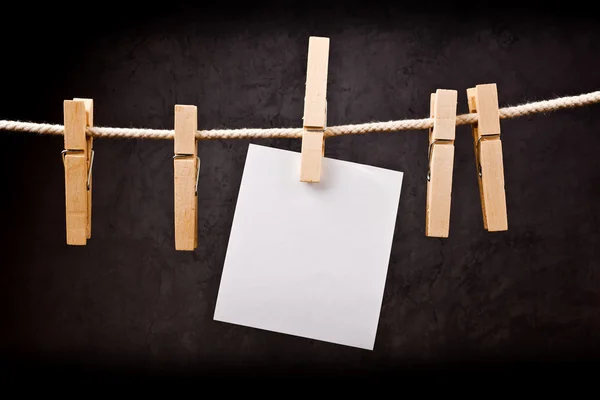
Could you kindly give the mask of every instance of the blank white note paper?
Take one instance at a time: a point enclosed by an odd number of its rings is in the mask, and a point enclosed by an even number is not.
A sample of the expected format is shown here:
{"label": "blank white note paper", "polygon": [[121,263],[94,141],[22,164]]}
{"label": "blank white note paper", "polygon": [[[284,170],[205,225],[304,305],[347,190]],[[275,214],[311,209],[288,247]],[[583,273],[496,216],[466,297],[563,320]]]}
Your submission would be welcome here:
{"label": "blank white note paper", "polygon": [[321,183],[300,182],[300,153],[250,144],[240,188],[214,315],[215,320],[372,350],[374,345],[390,254],[403,176],[401,172],[332,159],[324,158]]}

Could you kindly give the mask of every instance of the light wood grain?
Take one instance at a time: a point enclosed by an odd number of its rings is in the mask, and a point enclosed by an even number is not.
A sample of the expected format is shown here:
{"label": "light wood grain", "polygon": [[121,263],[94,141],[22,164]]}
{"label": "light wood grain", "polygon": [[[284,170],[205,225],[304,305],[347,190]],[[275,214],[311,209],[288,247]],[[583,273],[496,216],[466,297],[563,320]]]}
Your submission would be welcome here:
{"label": "light wood grain", "polygon": [[433,237],[449,237],[449,232],[450,214],[454,151],[454,146],[450,144],[436,144],[432,150],[430,178],[427,185],[426,233],[426,236]]}
{"label": "light wood grain", "polygon": [[444,140],[455,140],[456,119],[457,101],[457,90],[452,90],[438,89],[434,98],[435,99],[433,115],[434,121],[434,126],[431,133],[430,141],[441,139]]}
{"label": "light wood grain", "polygon": [[506,200],[503,161],[502,144],[500,137],[500,127],[497,88],[495,84],[478,85],[467,90],[468,103],[470,112],[478,114],[478,123],[472,125],[474,148],[484,228],[489,231],[504,231],[508,229]]}
{"label": "light wood grain", "polygon": [[303,182],[310,182],[315,183],[320,181],[322,162],[324,147],[324,137],[322,131],[314,132],[304,130],[301,149],[301,173],[300,180]]}
{"label": "light wood grain", "polygon": [[489,135],[500,135],[500,127],[499,108],[497,90],[496,84],[476,85],[476,94],[475,99],[478,116],[478,136]]}
{"label": "light wood grain", "polygon": [[426,236],[433,237],[449,237],[449,229],[453,170],[455,129],[457,100],[457,91],[438,89],[431,97],[431,116],[434,120],[434,125],[430,132],[430,155],[429,166],[430,178],[427,183]]}
{"label": "light wood grain", "polygon": [[68,150],[82,150],[87,151],[86,134],[85,130],[87,118],[85,106],[85,102],[80,100],[64,100],[64,127],[65,131],[64,136],[64,148]]}
{"label": "light wood grain", "polygon": [[[92,174],[89,174],[89,181],[87,198],[88,206],[87,213],[88,211],[86,234],[88,239],[91,238],[92,220]],[[93,127],[93,99],[79,98],[74,98],[73,101],[83,101],[85,106],[86,114],[86,127]],[[90,136],[86,136],[87,150],[87,154],[86,155],[88,172],[91,167],[93,146],[93,137]]]}
{"label": "light wood grain", "polygon": [[197,129],[197,106],[175,105],[175,155],[179,157],[174,158],[174,213],[175,235],[175,250],[194,250],[198,245],[196,181],[198,171],[200,167],[197,157],[197,143],[195,136]]}
{"label": "light wood grain", "polygon": [[494,139],[490,140],[483,140],[480,144],[480,151],[482,175],[480,179],[482,189],[486,229],[489,231],[504,231],[508,230],[507,215],[504,175],[502,157],[502,144],[500,139]]}
{"label": "light wood grain", "polygon": [[[478,124],[476,123],[471,125],[472,131],[473,142],[473,146],[475,157],[475,163],[478,179],[478,184],[483,221],[484,229],[487,230],[487,221],[485,209],[485,203],[483,193],[483,188],[481,180],[479,176],[478,151],[479,151],[478,144],[479,135]],[[468,102],[469,112],[473,113],[477,113],[477,92],[476,88],[467,88],[467,98]]]}
{"label": "light wood grain", "polygon": [[197,155],[197,143],[196,139],[197,125],[197,107],[188,105],[175,105],[175,137],[174,150],[175,154],[184,154]]}
{"label": "light wood grain", "polygon": [[326,110],[326,92],[328,68],[329,38],[317,37],[310,37],[309,42],[305,99],[303,124],[306,129],[323,129],[326,125],[325,108]]}
{"label": "light wood grain", "polygon": [[195,186],[197,170],[197,159],[195,158],[177,159],[174,160],[174,172],[175,176],[174,181],[175,235],[175,246],[176,250],[194,250],[197,245],[197,197],[195,194]]}
{"label": "light wood grain", "polygon": [[66,230],[67,245],[83,245],[87,244],[88,230],[87,226],[88,222],[87,162],[88,145],[86,141],[86,118],[85,102],[66,100],[64,104],[64,133],[65,149],[70,151],[64,157],[65,179]]}
{"label": "light wood grain", "polygon": [[309,43],[304,113],[303,121],[304,129],[302,136],[300,178],[301,182],[320,182],[322,161],[324,154],[324,130],[326,126],[327,112],[327,103],[326,98],[328,63],[329,45],[329,39],[320,37],[309,37]]}
{"label": "light wood grain", "polygon": [[93,99],[85,98],[75,98],[72,100],[77,101],[83,101],[85,106],[86,112],[86,126],[90,127],[94,126],[93,111]]}

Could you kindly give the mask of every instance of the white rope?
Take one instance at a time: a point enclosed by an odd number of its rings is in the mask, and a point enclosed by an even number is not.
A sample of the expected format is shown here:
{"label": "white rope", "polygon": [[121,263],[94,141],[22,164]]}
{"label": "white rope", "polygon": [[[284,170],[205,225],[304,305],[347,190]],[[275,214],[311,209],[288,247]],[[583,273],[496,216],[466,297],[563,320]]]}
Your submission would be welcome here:
{"label": "white rope", "polygon": [[[565,108],[579,107],[591,104],[600,103],[600,91],[580,95],[528,103],[516,106],[500,108],[500,119],[508,119],[532,114],[552,111]],[[433,125],[433,118],[425,118],[421,119],[403,120],[326,127],[325,136],[334,136],[375,132],[388,132],[408,130],[430,129]],[[199,130],[196,135],[199,140],[218,139],[280,138],[301,138],[303,128],[286,128],[252,129],[244,128],[242,129],[225,129]],[[151,139],[174,139],[174,130],[127,128],[91,127],[86,129],[89,135],[99,138],[128,138]],[[64,135],[64,125],[0,120],[0,130],[6,131],[29,132],[41,134]],[[456,125],[472,124],[478,121],[477,113],[457,115]]]}

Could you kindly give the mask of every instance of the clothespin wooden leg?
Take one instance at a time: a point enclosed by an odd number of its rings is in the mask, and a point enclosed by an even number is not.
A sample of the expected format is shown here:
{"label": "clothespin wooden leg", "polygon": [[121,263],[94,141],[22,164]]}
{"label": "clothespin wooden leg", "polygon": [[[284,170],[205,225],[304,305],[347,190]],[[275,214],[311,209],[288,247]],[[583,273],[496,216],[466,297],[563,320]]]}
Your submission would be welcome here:
{"label": "clothespin wooden leg", "polygon": [[304,114],[303,123],[304,129],[302,138],[301,157],[301,166],[300,181],[305,182],[320,182],[322,160],[324,153],[324,132],[326,125],[326,115],[327,111],[326,94],[328,62],[329,46],[329,38],[317,37],[309,37],[309,43]]}
{"label": "clothespin wooden leg", "polygon": [[[86,136],[86,126],[93,121],[92,101],[76,99],[64,101],[64,136],[65,148],[62,153],[65,170],[66,237],[68,245],[85,245],[91,234],[91,192],[92,144],[92,138]],[[89,109],[89,114],[86,110],[86,102]]]}
{"label": "clothespin wooden leg", "polygon": [[175,246],[176,250],[194,250],[197,246],[198,241],[197,216],[197,188],[200,164],[200,160],[197,154],[197,142],[196,138],[197,126],[197,106],[175,105],[174,169],[174,196]]}
{"label": "clothespin wooden leg", "polygon": [[431,116],[434,120],[434,127],[430,129],[429,144],[429,165],[427,179],[426,237],[448,237],[450,216],[455,134],[457,98],[457,91],[438,89],[435,94],[431,94]]}
{"label": "clothespin wooden leg", "polygon": [[[88,213],[87,226],[86,230],[88,239],[91,238],[92,208],[92,174],[94,157],[93,142],[93,137],[89,136],[86,136],[87,150],[87,157],[88,179],[87,183],[88,197]],[[78,98],[74,98],[75,101],[83,101],[85,106],[86,114],[86,127],[93,127],[93,99]]]}
{"label": "clothespin wooden leg", "polygon": [[500,137],[500,126],[497,88],[496,84],[485,84],[468,89],[467,93],[470,113],[478,113],[478,123],[472,125],[476,163],[479,185],[484,227],[487,231],[504,231],[508,229],[502,148],[502,143]]}

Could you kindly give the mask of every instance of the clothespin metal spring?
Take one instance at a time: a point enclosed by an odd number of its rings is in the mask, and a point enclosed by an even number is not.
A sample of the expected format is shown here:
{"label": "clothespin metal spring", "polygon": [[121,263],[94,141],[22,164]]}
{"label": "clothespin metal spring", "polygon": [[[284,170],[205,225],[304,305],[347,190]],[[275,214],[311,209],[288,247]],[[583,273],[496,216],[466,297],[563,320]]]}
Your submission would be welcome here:
{"label": "clothespin metal spring", "polygon": [[431,158],[434,145],[438,143],[439,141],[439,144],[453,144],[455,140],[447,139],[437,139],[433,140],[429,147],[428,162],[427,182],[431,180]]}
{"label": "clothespin metal spring", "polygon": [[488,135],[480,136],[477,141],[476,146],[476,154],[477,166],[479,177],[482,177],[482,171],[480,155],[480,147],[481,141],[496,139],[500,139],[500,134],[491,134],[493,135]]}
{"label": "clothespin metal spring", "polygon": [[[93,166],[94,158],[94,151],[92,148],[91,152],[90,161],[90,165],[88,169],[86,187],[87,187],[87,191],[89,191],[91,187],[90,182],[91,184],[91,178]],[[61,154],[63,165],[65,165],[65,158],[67,154],[83,154],[85,150],[77,149],[69,149],[61,151]]]}
{"label": "clothespin metal spring", "polygon": [[[194,157],[194,155],[192,154],[176,154],[173,156],[173,160],[178,159],[186,159],[184,158]],[[198,191],[199,173],[200,169],[201,168],[197,168],[196,178],[195,189],[195,194],[197,197]],[[200,161],[200,160],[199,156],[196,156],[197,162],[199,165]]]}

